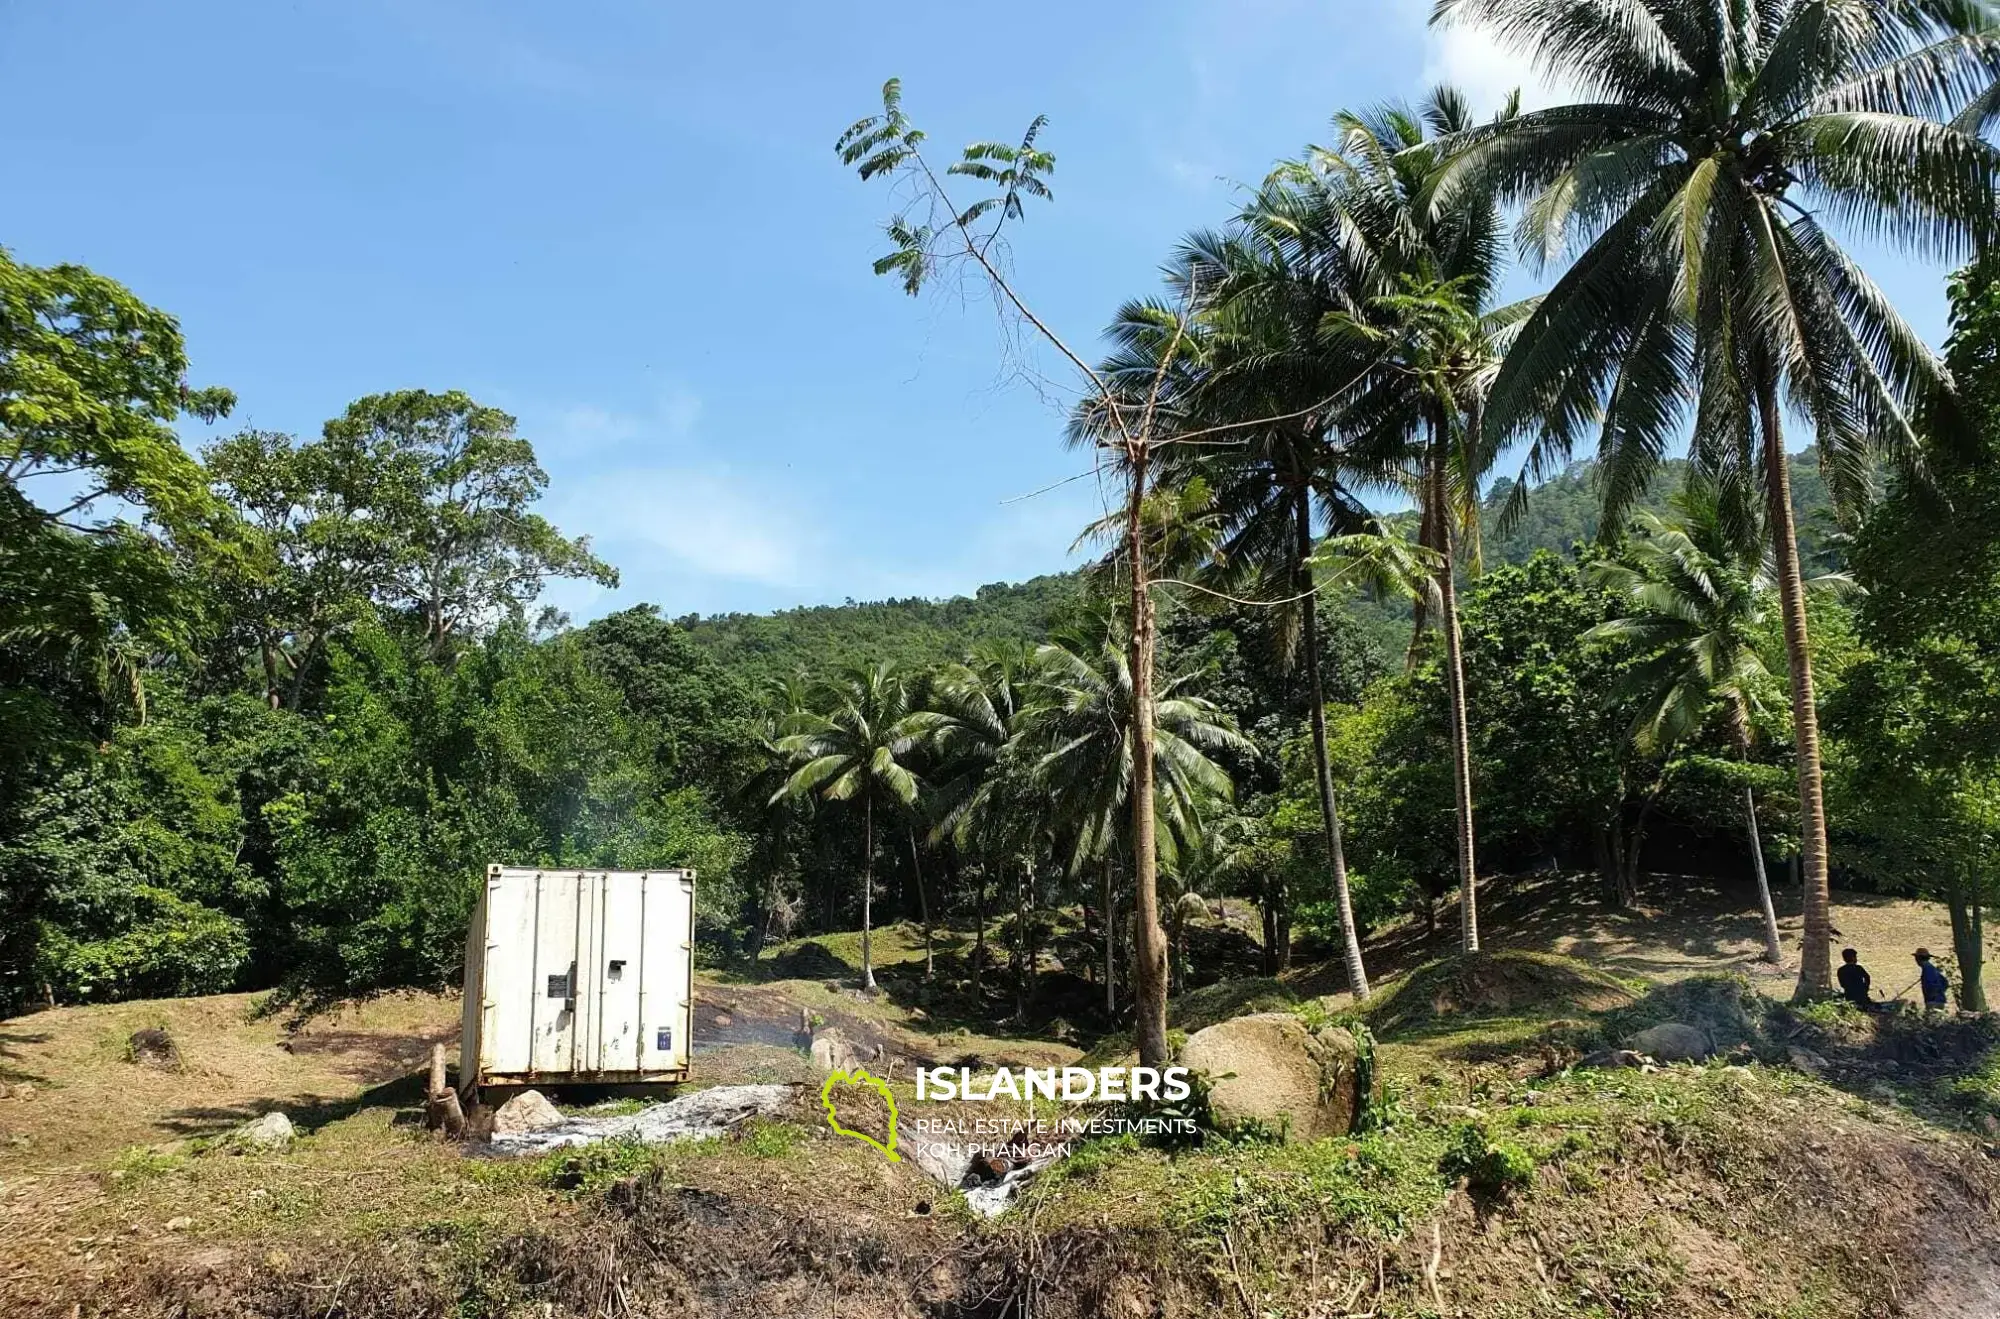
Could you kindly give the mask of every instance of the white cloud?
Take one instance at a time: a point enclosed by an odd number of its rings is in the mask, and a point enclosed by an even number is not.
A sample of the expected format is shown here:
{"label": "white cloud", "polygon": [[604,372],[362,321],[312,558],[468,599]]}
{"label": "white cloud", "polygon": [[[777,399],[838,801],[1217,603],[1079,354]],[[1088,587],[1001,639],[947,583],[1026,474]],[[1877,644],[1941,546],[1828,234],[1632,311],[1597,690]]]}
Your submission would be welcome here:
{"label": "white cloud", "polygon": [[691,389],[670,385],[644,410],[623,410],[594,403],[521,405],[522,431],[532,439],[551,480],[541,511],[563,532],[589,535],[595,552],[620,570],[621,584],[615,591],[582,582],[553,583],[541,600],[583,620],[640,601],[653,601],[674,612],[712,609],[719,601],[749,595],[805,593],[812,587],[821,558],[813,518],[768,477],[718,457],[718,448],[698,435],[703,402]]}
{"label": "white cloud", "polygon": [[1500,42],[1484,29],[1461,23],[1429,25],[1430,0],[1400,0],[1406,9],[1426,24],[1423,83],[1426,88],[1446,82],[1466,92],[1475,110],[1483,113],[1498,109],[1516,88],[1521,89],[1524,108],[1539,108],[1572,99],[1572,92],[1561,83],[1548,80],[1538,71],[1529,55]]}
{"label": "white cloud", "polygon": [[801,517],[784,507],[786,501],[723,469],[661,465],[622,465],[564,481],[559,494],[551,499],[551,516],[560,527],[587,529],[600,555],[619,566],[627,584],[620,594],[657,592],[665,581],[687,575],[797,589],[808,584],[812,544]]}
{"label": "white cloud", "polygon": [[701,397],[683,386],[667,386],[648,412],[641,414],[607,409],[589,402],[545,411],[530,411],[523,427],[542,455],[580,457],[643,443],[649,446],[685,440],[692,435],[701,415]]}

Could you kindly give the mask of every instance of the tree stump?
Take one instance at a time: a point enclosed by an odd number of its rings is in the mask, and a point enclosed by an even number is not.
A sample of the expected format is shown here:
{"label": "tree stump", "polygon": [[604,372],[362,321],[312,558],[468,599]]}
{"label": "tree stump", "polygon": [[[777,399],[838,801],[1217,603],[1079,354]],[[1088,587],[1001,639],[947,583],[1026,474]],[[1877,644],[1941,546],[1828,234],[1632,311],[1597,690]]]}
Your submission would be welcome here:
{"label": "tree stump", "polygon": [[454,1140],[464,1134],[465,1120],[458,1094],[447,1084],[444,1045],[435,1044],[431,1053],[425,1112],[425,1125],[427,1129],[442,1132]]}

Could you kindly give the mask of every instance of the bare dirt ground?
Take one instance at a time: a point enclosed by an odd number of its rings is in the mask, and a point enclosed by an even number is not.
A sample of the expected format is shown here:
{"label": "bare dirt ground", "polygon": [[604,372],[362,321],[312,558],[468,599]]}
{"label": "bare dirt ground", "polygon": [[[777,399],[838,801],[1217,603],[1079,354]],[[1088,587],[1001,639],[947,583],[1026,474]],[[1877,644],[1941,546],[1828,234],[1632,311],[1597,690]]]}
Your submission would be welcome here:
{"label": "bare dirt ground", "polygon": [[[1701,973],[1740,971],[1771,998],[1789,998],[1796,980],[1801,924],[1798,890],[1781,885],[1774,895],[1786,961],[1776,966],[1764,961],[1762,918],[1750,885],[1722,885],[1700,876],[1652,875],[1645,882],[1639,907],[1618,910],[1601,900],[1597,886],[1573,876],[1529,874],[1491,879],[1481,886],[1481,925],[1484,947],[1557,953],[1587,961],[1611,971],[1666,982]],[[1833,893],[1834,959],[1841,947],[1854,946],[1886,996],[1916,980],[1911,954],[1920,945],[1945,954],[1952,948],[1949,919],[1941,904],[1837,890]],[[1457,906],[1441,906],[1437,929],[1427,934],[1415,920],[1400,923],[1370,940],[1366,950],[1371,978],[1384,981],[1458,949]],[[1293,986],[1303,993],[1344,993],[1344,980],[1336,960],[1298,969]],[[1989,937],[1989,950],[2000,953],[2000,926]]]}

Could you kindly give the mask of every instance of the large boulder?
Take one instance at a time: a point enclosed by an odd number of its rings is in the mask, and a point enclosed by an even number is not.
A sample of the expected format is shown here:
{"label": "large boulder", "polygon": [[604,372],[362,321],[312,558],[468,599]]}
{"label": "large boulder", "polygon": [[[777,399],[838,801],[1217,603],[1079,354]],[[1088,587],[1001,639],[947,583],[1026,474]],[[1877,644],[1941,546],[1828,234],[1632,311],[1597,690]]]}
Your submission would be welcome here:
{"label": "large boulder", "polygon": [[529,1089],[511,1097],[494,1112],[491,1132],[495,1135],[518,1135],[545,1130],[562,1124],[565,1119],[552,1103],[537,1090]]}
{"label": "large boulder", "polygon": [[1292,1013],[1269,1012],[1234,1018],[1202,1029],[1188,1039],[1179,1061],[1204,1076],[1209,1086],[1209,1106],[1217,1127],[1226,1131],[1258,1130],[1298,1142],[1349,1133],[1364,1107],[1357,1046],[1349,1032],[1331,1027],[1312,1032]]}
{"label": "large boulder", "polygon": [[1684,1061],[1699,1062],[1713,1056],[1715,1050],[1707,1032],[1698,1027],[1679,1022],[1664,1022],[1639,1032],[1626,1041],[1626,1047],[1662,1062]]}

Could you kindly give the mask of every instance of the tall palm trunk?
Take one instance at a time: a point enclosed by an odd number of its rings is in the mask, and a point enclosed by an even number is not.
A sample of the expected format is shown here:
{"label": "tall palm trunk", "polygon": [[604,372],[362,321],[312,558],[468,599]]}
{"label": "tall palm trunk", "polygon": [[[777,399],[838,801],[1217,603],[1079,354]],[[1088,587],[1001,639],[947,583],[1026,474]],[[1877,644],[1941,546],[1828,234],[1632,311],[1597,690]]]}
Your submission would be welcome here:
{"label": "tall palm trunk", "polygon": [[1801,968],[1794,995],[1798,1000],[1832,993],[1831,927],[1826,820],[1823,795],[1823,778],[1804,590],[1798,556],[1788,468],[1774,379],[1767,363],[1755,385],[1763,438],[1768,530],[1774,552],[1788,660],[1800,799],[1803,918]]}
{"label": "tall palm trunk", "polygon": [[1743,790],[1743,800],[1746,831],[1754,865],[1759,897],[1764,920],[1765,948],[1764,960],[1776,965],[1783,960],[1779,928],[1761,846],[1761,840],[1756,818],[1756,806],[1753,788],[1746,784]]}
{"label": "tall palm trunk", "polygon": [[1432,443],[1431,499],[1441,560],[1437,576],[1442,630],[1445,638],[1451,749],[1456,819],[1456,842],[1461,900],[1461,942],[1463,952],[1477,952],[1480,947],[1477,913],[1475,840],[1466,701],[1462,655],[1462,640],[1455,593],[1452,519],[1448,496],[1445,425],[1441,417],[1431,417]]}
{"label": "tall palm trunk", "polygon": [[[1775,965],[1782,962],[1781,938],[1761,844],[1761,837],[1757,822],[1754,789],[1746,782],[1743,791],[1744,819],[1764,921],[1765,945],[1764,960]],[[1730,704],[1730,722],[1739,757],[1747,767],[1750,761],[1751,727],[1747,705],[1740,695]]]}
{"label": "tall palm trunk", "polygon": [[1343,940],[1344,959],[1351,993],[1356,1001],[1368,998],[1370,991],[1355,921],[1328,749],[1320,659],[1316,597],[1311,594],[1312,572],[1308,564],[1312,551],[1310,493],[1302,487],[1296,509],[1299,592],[1304,595],[1302,631],[1303,659],[1308,678],[1311,725],[1318,791]]}
{"label": "tall palm trunk", "polygon": [[975,941],[972,966],[972,984],[975,1001],[983,999],[983,964],[985,956],[985,928],[987,921],[987,898],[988,880],[986,863],[982,860],[978,865]]}
{"label": "tall palm trunk", "polygon": [[1116,953],[1115,893],[1111,860],[1107,855],[1102,862],[1102,895],[1101,912],[1104,936],[1104,972],[1105,1006],[1107,1016],[1115,1022],[1117,1010],[1117,1001],[1115,977]]}
{"label": "tall palm trunk", "polygon": [[924,981],[928,984],[934,977],[934,951],[933,932],[926,888],[920,863],[917,838],[912,827],[907,834],[914,881],[916,886],[924,937],[925,955]]}
{"label": "tall palm trunk", "polygon": [[1136,1034],[1141,1065],[1161,1068],[1171,1061],[1166,1035],[1167,951],[1159,920],[1154,785],[1155,781],[1154,682],[1155,622],[1145,550],[1143,512],[1147,470],[1147,444],[1142,440],[1127,445],[1130,474],[1125,535],[1131,579],[1131,637],[1129,649],[1132,689],[1131,853],[1134,865],[1135,901],[1134,975]]}
{"label": "tall palm trunk", "polygon": [[1032,972],[1028,950],[1029,892],[1032,881],[1032,865],[1024,861],[1022,873],[1017,888],[1014,955],[1016,1016],[1017,1021],[1025,1021],[1027,1013],[1027,995],[1029,978]]}
{"label": "tall palm trunk", "polygon": [[871,992],[876,986],[872,965],[871,925],[872,921],[872,874],[874,857],[872,823],[872,796],[864,795],[864,875],[862,941],[862,989]]}

